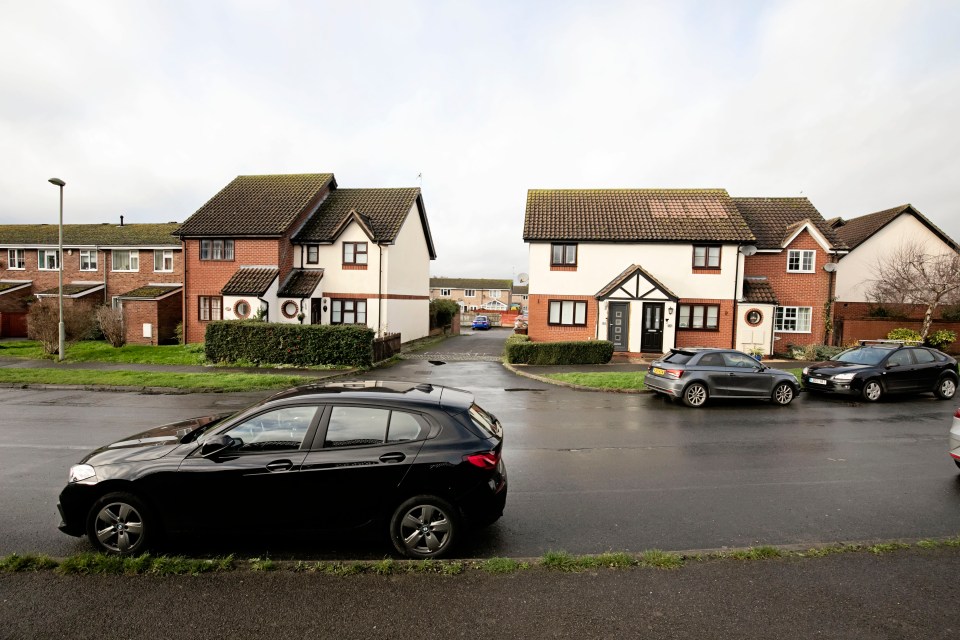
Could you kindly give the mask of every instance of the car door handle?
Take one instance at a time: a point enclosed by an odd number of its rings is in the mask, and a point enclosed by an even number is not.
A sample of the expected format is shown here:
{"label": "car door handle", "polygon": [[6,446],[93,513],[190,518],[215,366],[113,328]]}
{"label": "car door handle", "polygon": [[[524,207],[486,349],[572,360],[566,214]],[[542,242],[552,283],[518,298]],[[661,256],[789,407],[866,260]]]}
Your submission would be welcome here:
{"label": "car door handle", "polygon": [[285,471],[291,469],[293,465],[291,460],[279,460],[267,464],[266,467],[270,472]]}
{"label": "car door handle", "polygon": [[380,461],[386,463],[395,463],[402,462],[406,456],[402,453],[397,452],[395,453],[389,453],[381,455],[379,458]]}

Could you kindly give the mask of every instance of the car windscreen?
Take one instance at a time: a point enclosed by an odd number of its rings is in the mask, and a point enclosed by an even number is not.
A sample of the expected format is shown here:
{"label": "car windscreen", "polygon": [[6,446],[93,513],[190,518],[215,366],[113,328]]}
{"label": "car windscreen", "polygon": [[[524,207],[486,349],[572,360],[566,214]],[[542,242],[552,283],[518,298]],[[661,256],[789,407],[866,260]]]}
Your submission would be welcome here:
{"label": "car windscreen", "polygon": [[832,360],[839,362],[850,364],[877,365],[892,351],[888,348],[866,347],[855,347],[837,355]]}
{"label": "car windscreen", "polygon": [[678,364],[683,364],[688,362],[695,354],[678,351],[674,351],[662,359],[663,362],[668,362]]}
{"label": "car windscreen", "polygon": [[472,423],[484,433],[488,437],[495,437],[499,439],[503,437],[502,427],[497,418],[476,404],[472,404],[468,412]]}

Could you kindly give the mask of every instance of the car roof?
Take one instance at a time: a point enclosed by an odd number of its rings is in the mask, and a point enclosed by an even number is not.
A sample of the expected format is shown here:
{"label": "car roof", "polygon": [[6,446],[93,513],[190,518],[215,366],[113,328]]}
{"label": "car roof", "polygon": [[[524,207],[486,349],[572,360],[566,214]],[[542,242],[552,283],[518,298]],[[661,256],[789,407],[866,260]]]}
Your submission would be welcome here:
{"label": "car roof", "polygon": [[335,382],[306,384],[282,391],[264,400],[261,404],[268,404],[284,401],[302,401],[306,400],[327,401],[334,399],[355,402],[373,401],[430,407],[459,412],[464,411],[473,404],[473,394],[465,390],[428,383],[419,383],[403,381],[359,380],[347,380]]}

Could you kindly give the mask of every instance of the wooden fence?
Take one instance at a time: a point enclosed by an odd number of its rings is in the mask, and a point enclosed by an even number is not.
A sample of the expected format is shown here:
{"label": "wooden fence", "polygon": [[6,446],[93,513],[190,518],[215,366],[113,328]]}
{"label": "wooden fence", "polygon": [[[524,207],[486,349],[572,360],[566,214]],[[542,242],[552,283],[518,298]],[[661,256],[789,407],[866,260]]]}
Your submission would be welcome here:
{"label": "wooden fence", "polygon": [[400,352],[401,348],[401,333],[394,333],[382,336],[373,340],[373,362],[380,362],[388,359]]}

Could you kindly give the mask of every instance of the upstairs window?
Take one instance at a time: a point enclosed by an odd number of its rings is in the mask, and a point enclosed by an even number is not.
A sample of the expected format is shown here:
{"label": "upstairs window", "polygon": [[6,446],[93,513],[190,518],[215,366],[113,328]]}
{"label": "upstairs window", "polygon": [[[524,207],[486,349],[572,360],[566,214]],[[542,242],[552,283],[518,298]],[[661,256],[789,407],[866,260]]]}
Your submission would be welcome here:
{"label": "upstairs window", "polygon": [[551,244],[551,251],[552,255],[551,262],[551,266],[577,266],[577,244]]}
{"label": "upstairs window", "polygon": [[319,264],[319,245],[308,245],[307,247],[306,264]]}
{"label": "upstairs window", "polygon": [[693,268],[720,269],[721,247],[719,246],[694,245],[693,250]]}
{"label": "upstairs window", "polygon": [[154,272],[173,272],[173,250],[154,250]]}
{"label": "upstairs window", "polygon": [[500,298],[502,294],[502,290],[490,290],[488,295],[492,298]]}
{"label": "upstairs window", "polygon": [[440,294],[442,296],[450,296],[451,294],[451,290],[449,289],[441,289]]}
{"label": "upstairs window", "polygon": [[343,242],[343,265],[366,265],[368,261],[367,246],[367,242]]}
{"label": "upstairs window", "polygon": [[8,249],[8,269],[25,269],[25,249]]}
{"label": "upstairs window", "polygon": [[80,264],[80,271],[96,271],[98,268],[97,251],[93,250],[82,250],[79,252]]}
{"label": "upstairs window", "polygon": [[230,261],[234,260],[234,240],[210,239],[210,240],[200,240],[200,260]]}
{"label": "upstairs window", "polygon": [[40,270],[59,270],[59,265],[60,263],[58,250],[38,250],[38,266]]}
{"label": "upstairs window", "polygon": [[812,273],[815,269],[815,250],[789,250],[788,254],[787,271],[799,273]]}
{"label": "upstairs window", "polygon": [[464,297],[475,297],[477,292],[473,289],[465,289],[464,292]]}
{"label": "upstairs window", "polygon": [[139,250],[112,250],[112,271],[139,271]]}

